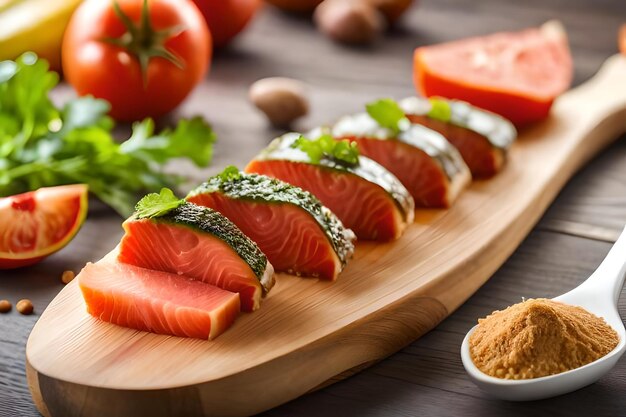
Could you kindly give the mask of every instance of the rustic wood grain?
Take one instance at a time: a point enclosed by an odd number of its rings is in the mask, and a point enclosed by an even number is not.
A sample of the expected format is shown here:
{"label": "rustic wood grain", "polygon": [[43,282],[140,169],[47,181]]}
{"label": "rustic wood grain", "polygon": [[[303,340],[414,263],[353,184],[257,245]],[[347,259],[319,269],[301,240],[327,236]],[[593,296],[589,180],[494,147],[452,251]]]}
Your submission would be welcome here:
{"label": "rustic wood grain", "polygon": [[[203,113],[212,120],[222,141],[217,148],[215,167],[199,174],[198,179],[229,162],[242,164],[277,132],[267,128],[263,119],[246,103],[247,83],[264,75],[289,75],[303,78],[313,85],[313,114],[296,127],[306,128],[330,120],[345,112],[357,110],[363,101],[380,96],[403,97],[411,92],[409,52],[413,46],[470,35],[537,24],[554,17],[560,17],[570,30],[578,83],[589,77],[606,57],[615,51],[615,32],[626,15],[626,4],[620,0],[564,0],[500,1],[422,0],[400,29],[374,49],[354,50],[334,45],[315,35],[311,25],[303,19],[291,19],[269,10],[265,11],[236,45],[216,59],[209,82],[192,97],[179,114]],[[463,333],[472,326],[476,317],[516,301],[523,295],[557,294],[573,286],[592,270],[608,250],[608,244],[548,232],[555,227],[540,222],[538,228],[485,287],[448,320],[409,349],[346,381],[305,397],[272,411],[271,415],[487,415],[546,413],[557,415],[585,414],[592,409],[595,415],[617,415],[625,408],[626,368],[623,360],[612,373],[595,385],[565,397],[526,405],[517,405],[491,400],[475,390],[465,378],[457,353]],[[618,231],[626,220],[624,198],[626,187],[626,144],[623,139],[573,179],[545,217]],[[15,301],[22,297],[32,298],[39,313],[62,287],[57,278],[64,269],[80,267],[86,260],[98,259],[119,237],[119,220],[106,210],[91,210],[90,221],[67,249],[38,266],[19,274],[0,272],[0,296]],[[0,416],[37,416],[26,387],[23,362],[26,337],[38,315],[23,317],[14,312],[7,316],[0,316]],[[389,370],[388,375],[380,375],[380,367]],[[422,379],[415,383],[415,375],[423,375]],[[626,313],[622,300],[619,311]]]}

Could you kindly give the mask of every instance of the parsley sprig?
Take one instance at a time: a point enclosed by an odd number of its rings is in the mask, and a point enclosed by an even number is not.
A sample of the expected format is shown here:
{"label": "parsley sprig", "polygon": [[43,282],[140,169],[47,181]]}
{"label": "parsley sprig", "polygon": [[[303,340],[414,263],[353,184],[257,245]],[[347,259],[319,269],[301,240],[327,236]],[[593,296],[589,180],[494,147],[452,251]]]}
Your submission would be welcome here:
{"label": "parsley sprig", "polygon": [[315,139],[309,139],[301,135],[291,146],[294,148],[302,150],[308,155],[311,162],[315,164],[319,164],[324,159],[330,160],[339,165],[350,167],[358,165],[359,161],[359,151],[356,142],[350,141],[346,139],[342,140],[336,140],[331,136],[326,133]]}
{"label": "parsley sprig", "polygon": [[389,98],[384,98],[368,104],[366,106],[367,113],[382,127],[392,130],[397,136],[406,126],[410,125],[410,123],[405,114],[405,113],[397,102]]}
{"label": "parsley sprig", "polygon": [[185,179],[179,176],[166,173],[163,169],[164,164],[175,158],[188,158],[198,166],[207,166],[211,160],[215,135],[210,126],[201,118],[180,121],[175,128],[155,133],[152,119],[146,119],[133,125],[131,137],[120,145],[111,134],[115,123],[108,117],[109,103],[90,97],[82,97],[71,100],[61,108],[57,108],[49,99],[49,92],[58,82],[58,75],[48,70],[48,63],[27,52],[15,61],[0,61],[0,197],[33,190],[42,187],[85,182],[92,193],[125,217],[131,214],[138,195],[165,187],[173,188]]}
{"label": "parsley sprig", "polygon": [[222,182],[226,182],[239,179],[242,175],[240,171],[237,167],[233,165],[229,165],[220,173],[216,175]]}
{"label": "parsley sprig", "polygon": [[438,98],[429,98],[430,105],[430,109],[427,115],[431,118],[444,122],[448,123],[451,119],[452,115],[452,110],[450,105],[448,101],[444,99]]}
{"label": "parsley sprig", "polygon": [[172,190],[163,187],[159,193],[150,193],[143,197],[137,204],[135,208],[137,218],[141,219],[158,217],[162,216],[179,207],[185,203],[185,199],[180,199],[175,196]]}

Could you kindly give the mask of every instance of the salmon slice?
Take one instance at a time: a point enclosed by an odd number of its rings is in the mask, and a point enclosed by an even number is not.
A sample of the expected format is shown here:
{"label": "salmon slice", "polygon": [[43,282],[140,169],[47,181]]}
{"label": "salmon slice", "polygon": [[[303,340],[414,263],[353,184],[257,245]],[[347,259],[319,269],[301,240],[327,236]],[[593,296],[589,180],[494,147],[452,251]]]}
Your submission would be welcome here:
{"label": "salmon slice", "polygon": [[506,153],[516,138],[517,132],[513,124],[501,116],[476,107],[464,101],[435,98],[438,103],[446,103],[449,108],[449,117],[445,120],[431,116],[432,101],[425,98],[411,97],[401,101],[400,105],[411,122],[425,126],[440,133],[453,145],[458,149],[468,166],[474,178],[483,179],[492,177],[500,171],[505,163]]}
{"label": "salmon slice", "polygon": [[161,334],[204,339],[213,339],[229,328],[239,313],[240,301],[237,294],[180,275],[146,269],[105,258],[97,263],[88,263],[78,275],[78,282],[87,306],[88,313],[101,320],[129,328]]}
{"label": "salmon slice", "polygon": [[386,168],[396,176],[409,191],[414,199],[416,207],[433,208],[449,208],[462,190],[469,184],[471,177],[469,169],[456,149],[440,134],[423,126],[411,125],[397,133],[389,129],[384,129],[366,113],[341,118],[332,129],[331,134],[337,139],[348,139],[357,143],[360,153],[374,160]]}
{"label": "salmon slice", "polygon": [[[261,175],[239,172],[235,167],[230,167],[223,173],[211,178],[188,195],[186,201],[208,207],[220,212],[232,221],[261,248],[276,270],[300,275],[335,280],[354,251],[354,233],[344,227],[339,219],[316,198],[310,193],[300,188],[276,179]],[[235,169],[228,175],[229,168]]]}
{"label": "salmon slice", "polygon": [[135,215],[123,223],[125,234],[120,243],[118,261],[145,268],[187,276],[232,292],[240,293],[242,311],[252,311],[259,308],[261,299],[274,285],[274,269],[257,245],[235,226],[232,222],[216,211],[189,203],[185,204],[160,217],[139,219]]}
{"label": "salmon slice", "polygon": [[358,158],[358,164],[353,167],[345,167],[325,158],[314,164],[307,153],[292,147],[300,134],[290,133],[274,140],[265,150],[248,164],[245,171],[262,174],[277,178],[302,188],[312,193],[327,207],[336,214],[344,225],[353,230],[359,239],[385,241],[396,239],[401,236],[407,225],[412,223],[414,214],[414,202],[408,191],[394,175],[373,160],[362,156]]}

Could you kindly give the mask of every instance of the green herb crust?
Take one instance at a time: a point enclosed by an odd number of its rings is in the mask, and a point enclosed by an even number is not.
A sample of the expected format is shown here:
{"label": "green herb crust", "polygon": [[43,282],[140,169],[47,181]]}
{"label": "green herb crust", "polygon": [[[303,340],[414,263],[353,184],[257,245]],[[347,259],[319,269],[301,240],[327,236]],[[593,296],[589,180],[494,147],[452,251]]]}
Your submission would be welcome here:
{"label": "green herb crust", "polygon": [[241,172],[237,175],[233,174],[229,167],[221,174],[214,176],[191,192],[188,197],[209,193],[221,193],[232,199],[240,199],[258,202],[289,204],[294,205],[304,210],[315,219],[320,227],[324,232],[332,245],[340,261],[344,266],[354,251],[354,236],[350,230],[345,228],[339,219],[316,198],[309,192],[280,180],[257,174],[250,174]]}
{"label": "green herb crust", "polygon": [[167,223],[173,225],[179,225],[191,228],[202,233],[207,233],[212,235],[229,245],[249,266],[263,285],[262,278],[267,266],[267,258],[254,242],[239,230],[234,223],[215,210],[190,203],[183,203],[179,207],[175,208],[159,217],[151,217],[149,221]]}
{"label": "green herb crust", "polygon": [[374,161],[364,156],[359,156],[357,165],[351,166],[347,166],[339,164],[332,160],[323,159],[317,164],[311,160],[309,155],[305,152],[299,149],[293,149],[292,144],[302,136],[297,133],[289,133],[273,140],[260,154],[255,157],[259,160],[283,160],[318,165],[325,169],[340,171],[346,174],[357,176],[375,184],[384,189],[392,198],[406,220],[412,217],[414,209],[414,202],[409,192],[400,182],[397,178],[386,169]]}
{"label": "green herb crust", "polygon": [[[492,146],[505,150],[509,148],[517,137],[517,132],[513,124],[508,120],[494,113],[476,107],[464,101],[440,98],[426,99],[418,97],[410,97],[400,101],[401,108],[408,114],[412,114],[434,118],[472,131],[484,137],[490,142]],[[449,110],[449,120],[443,120],[438,117],[433,117],[432,110],[436,107],[441,107],[441,103],[448,103]]]}

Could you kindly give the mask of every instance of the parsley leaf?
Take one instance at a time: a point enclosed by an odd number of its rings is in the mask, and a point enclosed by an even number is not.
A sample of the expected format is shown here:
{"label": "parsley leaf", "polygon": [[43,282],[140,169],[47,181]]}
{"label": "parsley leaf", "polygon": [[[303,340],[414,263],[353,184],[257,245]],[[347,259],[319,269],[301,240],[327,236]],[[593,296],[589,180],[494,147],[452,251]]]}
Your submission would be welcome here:
{"label": "parsley leaf", "polygon": [[452,113],[451,108],[449,102],[444,99],[430,98],[429,100],[431,108],[427,115],[431,118],[448,123],[451,119]]}
{"label": "parsley leaf", "polygon": [[150,118],[133,125],[133,134],[126,142],[122,143],[120,149],[122,153],[133,155],[146,160],[163,163],[172,158],[183,157],[190,158],[198,167],[206,166],[212,158],[212,146],[197,146],[201,143],[212,144],[216,141],[216,137],[210,126],[199,117],[188,120],[181,120],[175,130],[165,130],[154,136],[154,123]]}
{"label": "parsley leaf", "polygon": [[178,199],[170,189],[166,188],[162,188],[159,194],[153,193],[148,194],[141,199],[137,204],[135,209],[137,218],[141,219],[144,218],[153,218],[162,216],[179,207],[186,202],[184,199]]}
{"label": "parsley leaf", "polygon": [[301,135],[291,146],[294,148],[304,151],[309,157],[310,161],[314,164],[319,164],[322,159],[328,159],[340,165],[349,167],[358,165],[359,161],[359,151],[356,142],[352,142],[348,140],[336,140],[328,134],[324,134],[314,140],[308,139]]}
{"label": "parsley leaf", "polygon": [[78,183],[87,183],[91,192],[123,216],[131,215],[138,195],[166,187],[173,188],[182,182],[185,178],[166,173],[163,168],[164,164],[175,158],[188,158],[198,166],[207,166],[211,161],[215,135],[210,126],[199,117],[180,121],[176,127],[155,134],[153,121],[149,119],[133,124],[131,138],[120,144],[113,137],[114,122],[107,114],[110,107],[106,101],[87,96],[71,100],[59,109],[49,99],[50,90],[58,83],[58,74],[49,71],[46,60],[38,60],[34,53],[26,53],[14,61],[0,61],[0,197],[33,190],[42,187]]}
{"label": "parsley leaf", "polygon": [[402,129],[403,125],[407,124],[408,120],[404,112],[397,102],[389,98],[381,99],[366,105],[367,113],[381,126],[391,130],[397,135]]}
{"label": "parsley leaf", "polygon": [[229,165],[219,174],[216,176],[223,182],[227,182],[232,180],[236,180],[240,178],[241,178],[241,173],[239,169],[235,166],[231,165]]}

